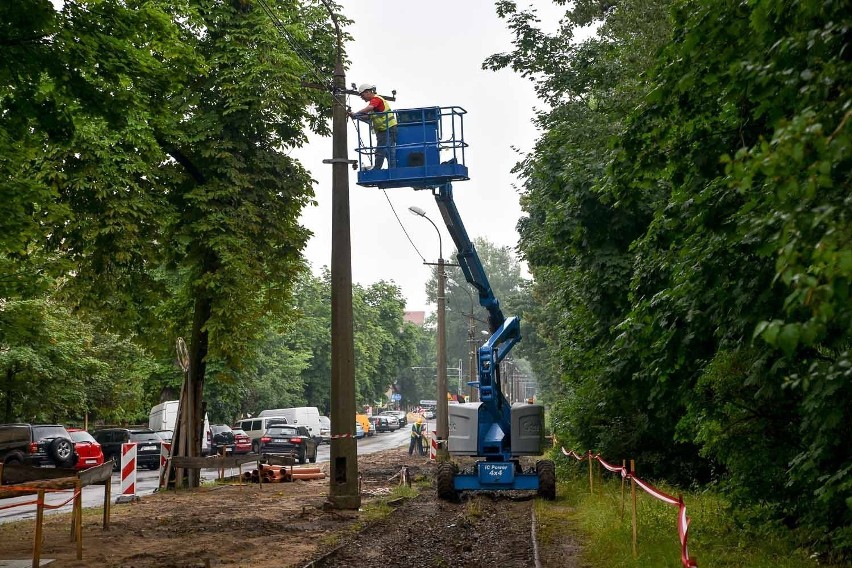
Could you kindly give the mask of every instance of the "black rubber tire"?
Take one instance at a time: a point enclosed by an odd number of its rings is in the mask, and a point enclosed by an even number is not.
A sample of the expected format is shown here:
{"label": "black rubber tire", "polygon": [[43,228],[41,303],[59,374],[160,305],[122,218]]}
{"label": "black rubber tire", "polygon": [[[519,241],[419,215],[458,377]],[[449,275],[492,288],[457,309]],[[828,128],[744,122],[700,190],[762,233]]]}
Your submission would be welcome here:
{"label": "black rubber tire", "polygon": [[15,452],[6,457],[4,465],[23,465],[24,461],[23,453]]}
{"label": "black rubber tire", "polygon": [[316,447],[314,453],[312,457],[308,458],[308,461],[311,463],[316,463],[317,459],[317,450]]}
{"label": "black rubber tire", "polygon": [[304,465],[306,462],[306,451],[304,448],[300,453],[298,457],[298,460],[300,465]]}
{"label": "black rubber tire", "polygon": [[556,475],[554,462],[547,460],[542,460],[536,463],[536,470],[539,482],[538,496],[544,499],[551,500],[555,500],[556,496]]}
{"label": "black rubber tire", "polygon": [[437,496],[441,499],[449,501],[454,501],[458,499],[458,494],[454,487],[453,481],[454,469],[453,465],[448,462],[441,462],[437,464],[436,475]]}
{"label": "black rubber tire", "polygon": [[58,466],[65,467],[73,467],[74,463],[74,445],[72,441],[66,438],[60,438],[52,439],[48,447],[48,455],[55,461]]}

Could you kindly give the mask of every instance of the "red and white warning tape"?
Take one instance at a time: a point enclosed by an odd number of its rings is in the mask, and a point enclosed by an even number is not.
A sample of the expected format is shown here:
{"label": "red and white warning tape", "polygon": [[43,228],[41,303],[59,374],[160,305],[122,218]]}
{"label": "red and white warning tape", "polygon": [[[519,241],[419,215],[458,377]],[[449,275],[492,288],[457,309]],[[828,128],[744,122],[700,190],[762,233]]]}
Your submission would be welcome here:
{"label": "red and white warning tape", "polygon": [[620,473],[622,477],[633,481],[648,494],[670,505],[678,506],[678,532],[681,545],[681,563],[684,568],[697,568],[697,561],[688,555],[688,528],[691,520],[686,513],[686,507],[682,497],[676,498],[663,492],[632,474],[624,466],[614,466],[604,461],[599,454],[593,455],[590,451],[583,455],[561,447],[562,453],[569,457],[573,457],[579,461],[590,458],[596,460],[606,469],[615,473]]}
{"label": "red and white warning tape", "polygon": [[354,437],[354,435],[352,434],[346,433],[344,434],[339,434],[331,435],[330,437],[331,439],[350,438]]}

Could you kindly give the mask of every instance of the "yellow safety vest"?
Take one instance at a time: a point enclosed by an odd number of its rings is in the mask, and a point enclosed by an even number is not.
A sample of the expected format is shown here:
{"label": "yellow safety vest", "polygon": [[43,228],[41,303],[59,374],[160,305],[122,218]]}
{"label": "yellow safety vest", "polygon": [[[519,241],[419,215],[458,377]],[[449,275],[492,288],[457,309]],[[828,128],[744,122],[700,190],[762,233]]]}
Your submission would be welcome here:
{"label": "yellow safety vest", "polygon": [[395,127],[397,124],[395,113],[391,112],[390,104],[382,97],[378,95],[375,97],[382,99],[385,111],[381,113],[375,112],[371,113],[371,120],[374,131],[383,131],[391,127]]}

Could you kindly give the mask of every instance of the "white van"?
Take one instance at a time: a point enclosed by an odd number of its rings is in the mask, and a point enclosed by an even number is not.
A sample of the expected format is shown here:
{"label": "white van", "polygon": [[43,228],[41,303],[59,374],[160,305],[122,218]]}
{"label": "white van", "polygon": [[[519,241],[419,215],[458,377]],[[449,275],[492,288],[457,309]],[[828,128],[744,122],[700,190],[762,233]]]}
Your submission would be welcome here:
{"label": "white van", "polygon": [[260,439],[271,424],[276,424],[287,423],[287,419],[282,416],[271,416],[247,418],[237,421],[233,428],[243,429],[250,438],[252,442],[252,451],[259,454]]}
{"label": "white van", "polygon": [[[176,400],[172,401],[166,401],[152,407],[149,413],[149,429],[156,431],[174,431],[176,424],[179,405],[179,401]],[[202,455],[209,453],[209,436],[211,432],[208,416],[209,415],[205,414],[204,421],[204,433],[202,436]]]}
{"label": "white van", "polygon": [[321,442],[321,431],[320,414],[317,407],[296,407],[292,408],[263,410],[259,415],[261,417],[278,416],[282,416],[286,418],[288,424],[303,426],[307,427],[311,436],[319,445]]}

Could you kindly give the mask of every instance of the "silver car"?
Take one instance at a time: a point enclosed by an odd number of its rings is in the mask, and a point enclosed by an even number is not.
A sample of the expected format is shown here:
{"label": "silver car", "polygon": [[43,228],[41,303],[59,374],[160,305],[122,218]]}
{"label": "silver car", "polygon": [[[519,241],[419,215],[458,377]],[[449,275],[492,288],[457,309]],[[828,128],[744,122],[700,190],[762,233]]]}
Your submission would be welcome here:
{"label": "silver car", "polygon": [[380,417],[381,416],[387,417],[391,433],[392,432],[400,428],[400,424],[398,419],[395,413],[390,411],[380,413]]}

